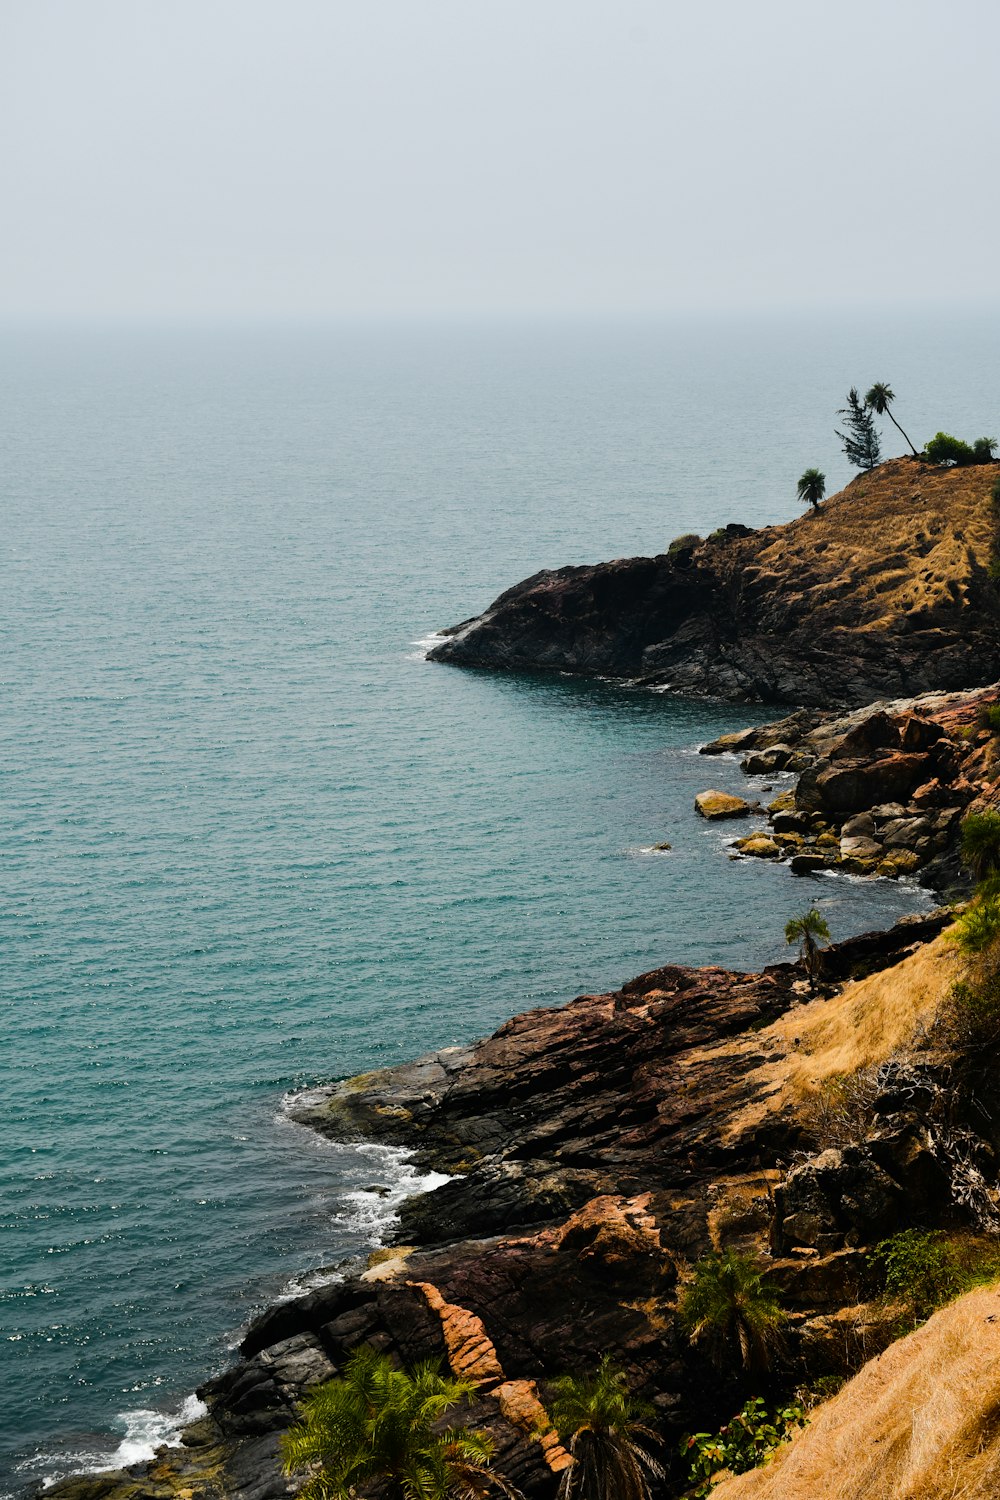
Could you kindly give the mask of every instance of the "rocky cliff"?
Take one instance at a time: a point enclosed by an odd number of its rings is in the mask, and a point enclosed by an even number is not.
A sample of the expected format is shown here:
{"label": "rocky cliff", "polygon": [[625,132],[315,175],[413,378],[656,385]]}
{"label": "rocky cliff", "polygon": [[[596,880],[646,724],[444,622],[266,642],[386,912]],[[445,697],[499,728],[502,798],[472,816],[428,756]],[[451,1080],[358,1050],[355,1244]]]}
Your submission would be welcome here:
{"label": "rocky cliff", "polygon": [[734,525],[704,540],[688,538],[661,555],[541,572],[501,595],[483,614],[452,628],[430,654],[431,660],[509,670],[546,669],[621,677],[686,694],[824,706],[976,686],[1000,678],[1000,597],[989,570],[997,527],[990,496],[998,465],[947,470],[902,457],[860,476],[821,506],[789,523],[753,531]]}

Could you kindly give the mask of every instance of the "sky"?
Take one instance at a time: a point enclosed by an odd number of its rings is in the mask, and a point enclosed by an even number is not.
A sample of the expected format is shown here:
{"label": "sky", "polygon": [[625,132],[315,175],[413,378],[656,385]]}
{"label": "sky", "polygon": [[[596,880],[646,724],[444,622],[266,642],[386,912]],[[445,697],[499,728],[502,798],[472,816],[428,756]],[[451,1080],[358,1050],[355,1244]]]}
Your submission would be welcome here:
{"label": "sky", "polygon": [[611,316],[925,304],[997,305],[1000,4],[982,0],[631,0],[0,0],[0,319],[239,319]]}

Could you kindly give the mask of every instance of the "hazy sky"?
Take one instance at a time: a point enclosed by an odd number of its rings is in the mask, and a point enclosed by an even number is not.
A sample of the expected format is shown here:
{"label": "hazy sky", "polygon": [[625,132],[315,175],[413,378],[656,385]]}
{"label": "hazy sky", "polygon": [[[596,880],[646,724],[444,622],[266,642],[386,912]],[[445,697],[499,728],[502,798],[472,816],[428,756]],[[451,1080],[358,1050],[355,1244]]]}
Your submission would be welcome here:
{"label": "hazy sky", "polygon": [[577,0],[0,0],[0,316],[303,316],[646,312],[928,300],[997,303],[1000,4],[988,0]]}

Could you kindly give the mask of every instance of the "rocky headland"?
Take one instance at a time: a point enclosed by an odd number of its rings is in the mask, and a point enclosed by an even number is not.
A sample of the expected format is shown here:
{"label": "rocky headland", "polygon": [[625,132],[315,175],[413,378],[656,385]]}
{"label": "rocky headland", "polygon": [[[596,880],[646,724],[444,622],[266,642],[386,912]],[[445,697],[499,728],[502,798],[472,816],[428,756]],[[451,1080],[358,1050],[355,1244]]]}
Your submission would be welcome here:
{"label": "rocky headland", "polygon": [[484,613],[449,629],[430,654],[435,661],[506,670],[553,670],[628,679],[681,694],[830,707],[983,685],[1000,678],[1000,620],[997,587],[990,573],[997,524],[990,496],[997,465],[949,469],[902,457],[861,475],[820,507],[786,524],[755,530],[731,525],[707,538],[680,537],[664,554],[540,572],[502,594]]}

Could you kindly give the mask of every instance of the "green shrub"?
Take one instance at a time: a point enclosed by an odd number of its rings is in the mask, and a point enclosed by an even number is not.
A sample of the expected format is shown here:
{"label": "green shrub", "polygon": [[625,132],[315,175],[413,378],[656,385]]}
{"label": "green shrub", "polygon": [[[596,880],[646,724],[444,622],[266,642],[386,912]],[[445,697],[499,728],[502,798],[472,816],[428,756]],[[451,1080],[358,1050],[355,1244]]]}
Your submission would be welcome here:
{"label": "green shrub", "polygon": [[1000,895],[980,897],[957,918],[953,940],[965,955],[979,955],[992,945],[1000,935]]}
{"label": "green shrub", "polygon": [[872,1259],[883,1269],[885,1295],[890,1300],[902,1303],[906,1310],[906,1321],[912,1328],[927,1319],[935,1310],[975,1287],[996,1280],[1000,1274],[1000,1247],[936,1231],[909,1229],[881,1242],[872,1252]]}
{"label": "green shrub", "polygon": [[961,826],[961,860],[979,882],[1000,871],[1000,812],[989,808],[982,812],[966,814]]}
{"label": "green shrub", "polygon": [[925,445],[925,456],[931,462],[942,465],[964,466],[973,462],[973,448],[964,441],[940,431]]}
{"label": "green shrub", "polygon": [[976,464],[990,463],[994,461],[998,445],[997,438],[982,437],[975,440],[972,446],[973,457],[972,462]]}
{"label": "green shrub", "polygon": [[977,726],[982,729],[987,729],[993,733],[1000,732],[1000,703],[981,704],[977,711]]}
{"label": "green shrub", "polygon": [[667,550],[667,559],[674,560],[683,554],[692,551],[702,540],[700,536],[692,533],[679,536],[670,543]]}
{"label": "green shrub", "polygon": [[769,1413],[762,1398],[754,1397],[717,1434],[699,1433],[686,1435],[680,1443],[680,1454],[690,1462],[688,1480],[693,1487],[690,1492],[693,1497],[710,1496],[714,1476],[724,1469],[738,1475],[761,1465],[780,1444],[786,1441],[808,1421],[802,1405],[793,1403]]}

